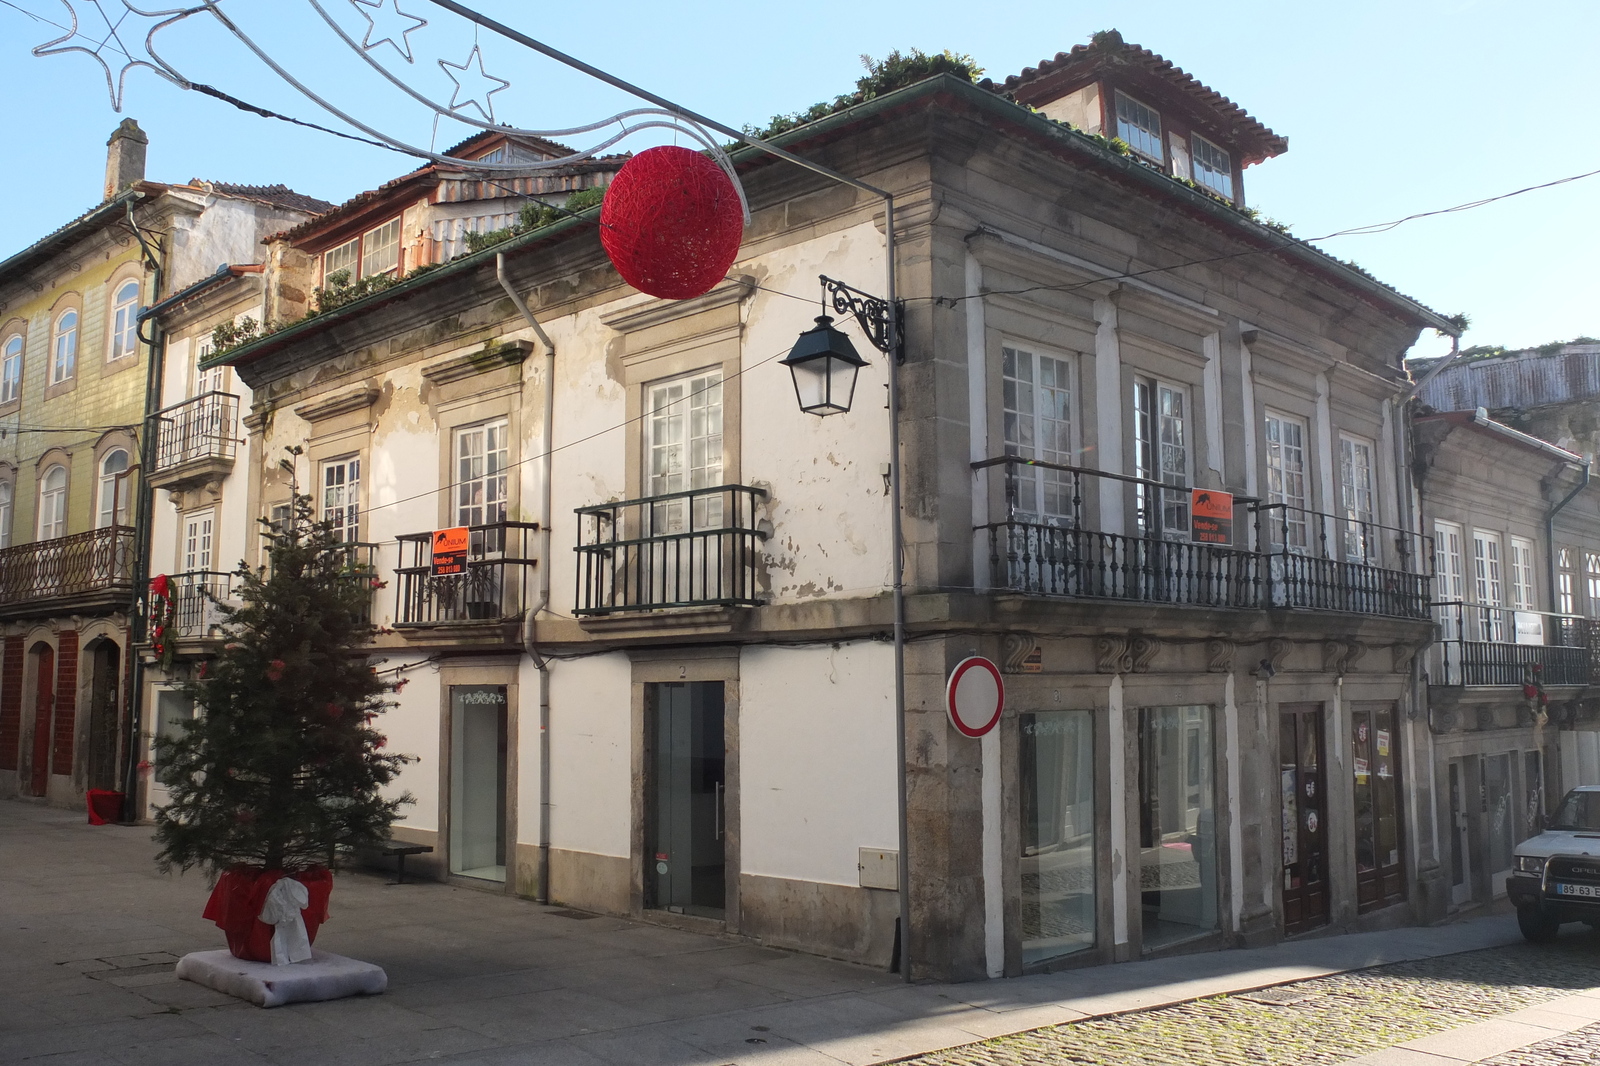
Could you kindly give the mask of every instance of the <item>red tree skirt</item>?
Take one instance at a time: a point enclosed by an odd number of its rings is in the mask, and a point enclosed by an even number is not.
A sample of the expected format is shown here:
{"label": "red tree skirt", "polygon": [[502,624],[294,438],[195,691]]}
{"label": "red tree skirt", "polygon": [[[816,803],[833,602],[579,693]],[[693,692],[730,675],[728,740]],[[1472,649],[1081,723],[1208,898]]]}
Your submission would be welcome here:
{"label": "red tree skirt", "polygon": [[230,952],[236,957],[247,961],[272,962],[271,941],[275,927],[258,920],[268,891],[282,877],[291,876],[306,886],[309,894],[309,905],[301,911],[308,939],[314,943],[319,926],[328,919],[328,903],[333,881],[331,872],[325,868],[317,868],[290,875],[281,870],[264,870],[258,867],[234,866],[222,875],[213,891],[203,912],[203,917],[212,921],[224,931]]}
{"label": "red tree skirt", "polygon": [[608,187],[602,206],[600,235],[603,247],[623,278],[640,291],[666,299],[686,299],[705,294],[723,279],[738,254],[743,232],[743,210],[731,179],[715,162],[698,152],[672,145],[648,149],[625,163]]}

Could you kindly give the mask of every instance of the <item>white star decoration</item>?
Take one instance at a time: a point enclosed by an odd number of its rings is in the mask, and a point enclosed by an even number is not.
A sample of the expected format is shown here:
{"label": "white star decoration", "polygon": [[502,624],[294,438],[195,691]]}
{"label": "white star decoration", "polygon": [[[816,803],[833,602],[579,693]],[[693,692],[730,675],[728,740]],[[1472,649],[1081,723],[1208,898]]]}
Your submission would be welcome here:
{"label": "white star decoration", "polygon": [[402,11],[399,7],[399,0],[350,0],[356,9],[368,22],[368,29],[362,41],[363,49],[370,51],[384,43],[388,43],[403,55],[408,63],[414,61],[409,45],[407,34],[428,25],[427,20]]}
{"label": "white star decoration", "polygon": [[[483,66],[483,59],[479,48],[476,44],[462,65],[438,60],[440,66],[456,85],[450,103],[450,111],[455,112],[470,106],[477,109],[487,122],[494,122],[492,95],[509,87],[509,81],[487,74]],[[469,88],[471,82],[473,90],[463,99],[463,91]],[[465,78],[459,76],[452,71],[461,71]],[[487,88],[492,83],[495,87]]]}
{"label": "white star decoration", "polygon": [[[187,87],[188,82],[153,50],[153,38],[159,30],[192,14],[208,10],[215,0],[186,8],[154,10],[143,10],[124,0],[61,0],[71,18],[71,27],[65,35],[33,48],[31,53],[40,57],[77,51],[89,55],[102,66],[114,111],[121,113],[123,91],[128,70],[141,65],[181,86]],[[107,60],[107,53],[122,64],[115,79]]]}

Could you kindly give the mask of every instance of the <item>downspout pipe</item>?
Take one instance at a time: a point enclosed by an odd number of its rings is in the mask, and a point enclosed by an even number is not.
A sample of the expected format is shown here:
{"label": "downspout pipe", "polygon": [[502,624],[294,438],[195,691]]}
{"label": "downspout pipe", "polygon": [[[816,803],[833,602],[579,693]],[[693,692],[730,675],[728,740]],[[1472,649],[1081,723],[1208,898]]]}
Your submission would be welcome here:
{"label": "downspout pipe", "polygon": [[1548,560],[1548,576],[1550,588],[1550,603],[1553,609],[1559,606],[1558,554],[1554,534],[1554,524],[1556,516],[1576,498],[1590,484],[1592,459],[1585,457],[1582,462],[1580,470],[1581,475],[1579,483],[1564,497],[1547,512],[1545,526]]}
{"label": "downspout pipe", "polygon": [[496,255],[496,279],[528,326],[532,329],[544,349],[544,404],[541,441],[542,465],[539,524],[541,538],[536,601],[524,611],[522,630],[523,646],[540,673],[539,718],[539,857],[537,875],[536,902],[548,903],[550,898],[549,858],[551,823],[550,678],[549,661],[539,653],[534,641],[537,615],[546,610],[550,600],[553,443],[555,345],[507,277],[504,252]]}
{"label": "downspout pipe", "polygon": [[[151,529],[153,514],[153,491],[146,477],[154,464],[156,447],[154,414],[159,410],[165,357],[165,336],[155,315],[160,303],[141,311],[136,320],[136,336],[145,344],[148,358],[143,432],[140,443],[139,492],[136,508],[130,616],[125,695],[123,701],[126,706],[122,782],[123,801],[122,822],[134,822],[137,806],[139,747],[142,725],[144,665],[134,649],[145,641],[147,613],[144,608],[148,590]],[[155,296],[160,298],[165,274],[160,258],[154,253],[135,222],[132,199],[127,204],[127,222],[144,255],[145,261],[153,275]],[[153,322],[152,336],[143,335],[146,321]]]}

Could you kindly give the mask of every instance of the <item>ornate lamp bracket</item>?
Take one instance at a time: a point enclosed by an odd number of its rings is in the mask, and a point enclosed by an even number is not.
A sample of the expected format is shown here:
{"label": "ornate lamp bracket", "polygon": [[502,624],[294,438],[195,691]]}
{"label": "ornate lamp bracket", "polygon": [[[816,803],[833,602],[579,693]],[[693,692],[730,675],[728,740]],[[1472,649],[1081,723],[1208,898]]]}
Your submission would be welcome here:
{"label": "ornate lamp bracket", "polygon": [[902,364],[905,360],[904,337],[904,300],[895,300],[892,307],[893,319],[891,330],[891,307],[890,302],[823,275],[819,275],[824,295],[824,305],[831,303],[834,314],[842,316],[848,314],[854,316],[868,340],[881,352],[894,355],[896,362]]}

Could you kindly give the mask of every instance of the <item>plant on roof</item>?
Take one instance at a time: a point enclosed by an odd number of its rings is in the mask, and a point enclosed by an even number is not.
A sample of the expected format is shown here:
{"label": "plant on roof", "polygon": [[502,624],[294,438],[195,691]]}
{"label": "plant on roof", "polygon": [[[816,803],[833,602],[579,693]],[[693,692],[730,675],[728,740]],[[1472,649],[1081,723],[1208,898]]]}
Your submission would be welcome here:
{"label": "plant on roof", "polygon": [[896,50],[880,61],[864,54],[860,58],[868,73],[857,81],[857,91],[815,104],[805,110],[774,116],[765,127],[745,126],[743,132],[757,139],[766,139],[937,75],[950,74],[973,83],[985,73],[971,56],[946,50],[941,53],[930,55],[912,47],[906,54]]}
{"label": "plant on roof", "polygon": [[563,205],[558,206],[531,200],[522,206],[516,223],[509,227],[487,231],[467,231],[464,236],[469,252],[474,253],[534,230],[575,215],[579,212],[597,205],[604,200],[605,188],[588,188],[571,193]]}

